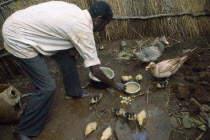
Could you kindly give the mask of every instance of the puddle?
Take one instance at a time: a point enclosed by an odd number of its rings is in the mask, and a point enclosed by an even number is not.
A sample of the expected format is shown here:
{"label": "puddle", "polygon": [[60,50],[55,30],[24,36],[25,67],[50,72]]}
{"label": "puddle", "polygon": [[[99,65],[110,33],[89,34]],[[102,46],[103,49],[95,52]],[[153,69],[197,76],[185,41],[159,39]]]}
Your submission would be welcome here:
{"label": "puddle", "polygon": [[139,131],[135,132],[134,136],[134,140],[149,140],[147,130],[143,128],[144,129],[142,129]]}
{"label": "puddle", "polygon": [[153,105],[149,105],[147,109],[147,115],[146,122],[141,129],[139,127],[137,122],[130,122],[123,120],[119,120],[117,121],[115,131],[118,138],[118,140],[126,140],[128,139],[124,139],[128,137],[130,138],[129,140],[169,140],[171,132],[171,126],[169,117],[166,112],[165,112],[161,109]]}

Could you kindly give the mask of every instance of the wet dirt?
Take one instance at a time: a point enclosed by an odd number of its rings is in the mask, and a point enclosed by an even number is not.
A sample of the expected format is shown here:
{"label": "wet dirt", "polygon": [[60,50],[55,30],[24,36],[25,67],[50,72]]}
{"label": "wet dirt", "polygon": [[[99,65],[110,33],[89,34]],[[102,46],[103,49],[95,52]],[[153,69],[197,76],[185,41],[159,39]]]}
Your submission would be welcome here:
{"label": "wet dirt", "polygon": [[176,95],[177,93],[177,98],[182,99],[186,99],[193,98],[197,99],[200,103],[210,103],[210,98],[209,94],[210,88],[210,70],[208,67],[210,64],[209,60],[208,59],[205,55],[205,52],[210,52],[210,50],[201,50],[203,51],[199,51],[197,54],[193,54],[189,56],[188,60],[185,64],[185,65],[182,69],[184,76],[185,74],[184,80],[187,82],[183,85],[176,84],[172,86],[172,90]]}
{"label": "wet dirt", "polygon": [[[105,50],[98,50],[98,54],[103,66],[111,68],[115,73],[114,81],[121,81],[121,75],[130,75],[134,77],[140,73],[143,75],[143,80],[139,82],[141,86],[141,90],[144,94],[140,96],[132,97],[133,101],[129,104],[120,104],[121,99],[120,96],[129,96],[115,91],[115,94],[107,94],[106,89],[95,89],[90,83],[84,90],[93,95],[100,93],[104,94],[102,98],[96,105],[89,105],[89,98],[86,98],[74,100],[64,100],[64,93],[65,93],[61,76],[57,66],[53,60],[48,60],[50,72],[55,80],[57,85],[57,89],[53,101],[46,123],[40,135],[33,140],[83,140],[86,125],[93,121],[97,121],[98,125],[97,130],[88,136],[86,140],[96,140],[100,139],[102,133],[105,128],[110,125],[114,131],[115,126],[118,119],[112,112],[111,109],[115,107],[124,107],[126,110],[138,113],[144,109],[149,109],[151,105],[153,110],[157,110],[153,116],[154,120],[148,118],[145,125],[143,127],[148,131],[149,137],[152,140],[162,135],[163,139],[180,140],[193,140],[204,133],[197,129],[184,129],[180,120],[182,115],[180,113],[184,106],[188,110],[192,109],[196,110],[196,106],[191,107],[184,102],[191,97],[193,97],[203,103],[209,103],[209,78],[207,78],[209,75],[210,58],[209,54],[210,42],[210,35],[202,38],[197,38],[178,43],[172,40],[169,40],[172,45],[165,50],[159,61],[179,57],[187,54],[182,51],[184,50],[196,48],[189,59],[176,74],[170,77],[168,86],[166,88],[153,90],[152,87],[158,82],[162,81],[151,76],[145,69],[146,64],[143,64],[136,60],[116,60],[119,50],[121,41],[107,42],[101,42]],[[13,80],[8,83],[12,84],[23,93],[31,93],[34,89],[27,75],[22,75]],[[0,140],[7,140],[11,139],[13,128],[14,130],[16,124],[10,124],[6,125],[0,125]],[[83,69],[82,58],[78,59],[78,68],[80,75],[80,79],[83,86],[90,82],[90,78],[88,77],[89,69]],[[137,126],[137,122],[133,121],[134,122],[127,122],[131,129],[131,133],[135,134]],[[127,48],[133,48],[138,44],[133,40],[125,40],[128,44]],[[114,132],[110,139],[117,140]],[[147,110],[148,114],[152,114],[150,110]],[[96,46],[100,47],[101,43]]]}

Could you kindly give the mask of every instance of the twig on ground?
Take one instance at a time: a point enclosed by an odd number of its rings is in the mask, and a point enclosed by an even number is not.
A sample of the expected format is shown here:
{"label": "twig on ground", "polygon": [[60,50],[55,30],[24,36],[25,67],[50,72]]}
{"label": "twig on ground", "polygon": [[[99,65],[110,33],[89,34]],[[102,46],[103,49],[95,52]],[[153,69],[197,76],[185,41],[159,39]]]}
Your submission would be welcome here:
{"label": "twig on ground", "polygon": [[149,99],[149,92],[150,84],[150,80],[149,82],[147,92],[147,105],[148,107]]}
{"label": "twig on ground", "polygon": [[197,101],[196,99],[192,98],[191,99],[195,104],[199,106],[202,111],[207,111],[209,109],[205,108],[205,106],[204,106]]}
{"label": "twig on ground", "polygon": [[210,50],[210,45],[206,40],[206,43]]}
{"label": "twig on ground", "polygon": [[196,47],[190,51],[191,53],[199,47]]}
{"label": "twig on ground", "polygon": [[171,91],[169,87],[168,97],[165,107],[167,110],[169,106]]}
{"label": "twig on ground", "polygon": [[200,140],[204,134],[204,131],[203,133],[199,135],[196,139],[196,140]]}
{"label": "twig on ground", "polygon": [[113,119],[108,123],[97,130],[95,131],[97,132],[107,127],[113,122],[117,120],[115,117],[114,119]]}
{"label": "twig on ground", "polygon": [[81,88],[84,89],[87,87],[89,87],[87,86],[91,83],[90,82],[86,82],[86,85],[85,85]]}
{"label": "twig on ground", "polygon": [[110,64],[112,62],[110,61],[104,65],[106,65],[106,66]]}
{"label": "twig on ground", "polygon": [[167,39],[171,39],[169,38],[176,33],[178,32],[176,31],[172,32],[167,38]]}

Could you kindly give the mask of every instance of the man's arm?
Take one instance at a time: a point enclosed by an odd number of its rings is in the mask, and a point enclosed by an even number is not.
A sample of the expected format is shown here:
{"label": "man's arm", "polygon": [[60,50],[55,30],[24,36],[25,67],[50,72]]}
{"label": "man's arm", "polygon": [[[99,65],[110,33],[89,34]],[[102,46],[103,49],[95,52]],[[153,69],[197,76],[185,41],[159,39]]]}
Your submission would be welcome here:
{"label": "man's arm", "polygon": [[121,92],[125,92],[125,85],[121,83],[116,83],[107,77],[103,72],[98,65],[94,65],[96,66],[90,66],[90,70],[93,75],[94,76],[104,83],[110,86],[111,86],[117,90]]}

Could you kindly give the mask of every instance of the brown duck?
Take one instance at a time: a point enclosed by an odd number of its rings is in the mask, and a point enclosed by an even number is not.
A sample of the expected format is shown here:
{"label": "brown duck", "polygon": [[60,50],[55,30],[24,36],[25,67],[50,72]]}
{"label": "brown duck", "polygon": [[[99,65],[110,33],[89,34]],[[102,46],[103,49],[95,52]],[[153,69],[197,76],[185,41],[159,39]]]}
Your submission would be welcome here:
{"label": "brown duck", "polygon": [[150,70],[151,73],[154,77],[159,78],[167,78],[176,73],[178,70],[183,64],[187,59],[187,56],[184,56],[180,58],[176,58],[162,61],[156,64],[154,62],[150,62],[150,63],[146,68],[146,70]]}

